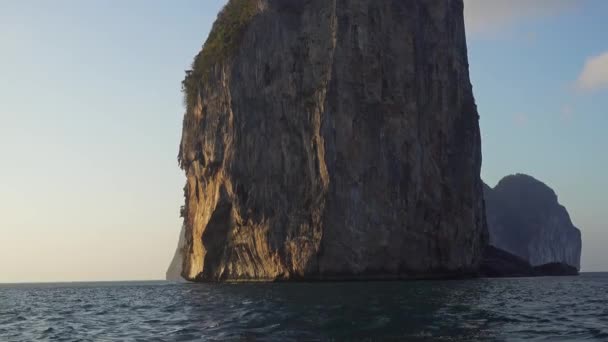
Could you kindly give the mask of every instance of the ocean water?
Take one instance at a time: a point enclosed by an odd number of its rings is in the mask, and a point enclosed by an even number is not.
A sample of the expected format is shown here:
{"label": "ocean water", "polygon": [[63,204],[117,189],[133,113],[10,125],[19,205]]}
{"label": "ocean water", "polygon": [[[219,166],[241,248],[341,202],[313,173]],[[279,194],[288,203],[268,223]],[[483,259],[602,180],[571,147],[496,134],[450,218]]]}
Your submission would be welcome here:
{"label": "ocean water", "polygon": [[574,277],[558,277],[507,279],[484,279],[453,281],[297,283],[251,284],[179,284],[163,282],[57,284],[0,285],[0,341],[318,341],[362,340],[367,341],[511,341],[526,340],[555,341],[608,340],[608,273],[592,273]]}

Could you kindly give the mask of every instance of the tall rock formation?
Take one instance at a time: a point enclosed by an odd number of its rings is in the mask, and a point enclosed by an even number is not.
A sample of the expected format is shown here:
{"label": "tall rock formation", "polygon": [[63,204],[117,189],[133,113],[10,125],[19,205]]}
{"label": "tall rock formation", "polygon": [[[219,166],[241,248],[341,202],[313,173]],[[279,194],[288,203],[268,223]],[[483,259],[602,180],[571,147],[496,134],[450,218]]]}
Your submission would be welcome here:
{"label": "tall rock formation", "polygon": [[184,119],[179,161],[186,174],[184,217],[186,244],[182,274],[186,279],[199,281],[398,278],[454,276],[476,272],[486,237],[482,183],[480,179],[481,149],[478,116],[469,78],[462,0],[231,0],[219,15],[209,37],[183,83],[187,109]]}
{"label": "tall rock formation", "polygon": [[566,209],[558,203],[557,195],[550,187],[532,177],[521,174],[504,177],[494,189],[484,186],[488,225],[490,238],[490,244],[525,259],[533,266],[538,266],[551,263],[564,263],[580,269],[581,243],[581,232],[573,225]]}

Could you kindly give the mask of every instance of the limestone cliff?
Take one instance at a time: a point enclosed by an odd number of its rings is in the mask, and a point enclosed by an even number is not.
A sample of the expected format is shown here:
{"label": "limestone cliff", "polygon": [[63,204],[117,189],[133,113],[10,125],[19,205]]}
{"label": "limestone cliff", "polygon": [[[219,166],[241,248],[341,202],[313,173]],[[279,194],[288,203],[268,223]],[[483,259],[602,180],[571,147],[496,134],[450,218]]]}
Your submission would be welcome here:
{"label": "limestone cliff", "polygon": [[183,259],[183,252],[185,245],[185,228],[182,226],[178,243],[174,256],[166,272],[166,280],[173,281],[182,281],[185,279],[181,275],[182,271]]}
{"label": "limestone cliff", "polygon": [[553,263],[564,263],[580,269],[581,243],[581,232],[573,225],[566,209],[558,203],[558,198],[554,191],[543,183],[527,175],[519,174],[503,178],[494,189],[484,186],[488,225],[490,236],[490,244],[523,258],[535,266]]}
{"label": "limestone cliff", "polygon": [[200,281],[398,278],[453,276],[475,273],[486,241],[485,214],[480,176],[481,150],[478,116],[469,78],[462,0],[231,0],[220,14],[206,42],[183,83],[187,109],[184,119],[179,161],[186,174],[184,220],[186,242],[182,274],[186,279]]}

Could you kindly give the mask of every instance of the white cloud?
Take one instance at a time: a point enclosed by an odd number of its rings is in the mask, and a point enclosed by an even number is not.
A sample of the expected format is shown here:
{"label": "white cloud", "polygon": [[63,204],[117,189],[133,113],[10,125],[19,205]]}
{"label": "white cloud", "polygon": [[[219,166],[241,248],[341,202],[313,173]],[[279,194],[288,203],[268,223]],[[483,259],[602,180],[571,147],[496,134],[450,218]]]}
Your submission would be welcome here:
{"label": "white cloud", "polygon": [[608,88],[608,51],[596,56],[592,57],[587,60],[579,77],[576,85],[579,90],[590,91],[604,88]]}
{"label": "white cloud", "polygon": [[465,6],[464,12],[467,32],[475,36],[482,35],[491,35],[508,26],[523,20],[527,20],[555,15],[580,4],[581,1],[573,0],[464,0]]}

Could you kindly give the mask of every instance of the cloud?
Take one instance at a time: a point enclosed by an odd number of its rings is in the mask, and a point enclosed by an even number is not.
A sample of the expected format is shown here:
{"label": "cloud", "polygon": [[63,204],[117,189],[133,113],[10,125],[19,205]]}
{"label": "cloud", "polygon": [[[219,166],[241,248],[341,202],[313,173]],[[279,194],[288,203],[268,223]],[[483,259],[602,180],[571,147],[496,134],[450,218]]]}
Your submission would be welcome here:
{"label": "cloud", "polygon": [[528,20],[556,15],[580,4],[580,1],[574,0],[464,0],[465,6],[464,10],[467,32],[475,36],[484,35],[491,35],[511,25],[523,20]]}
{"label": "cloud", "polygon": [[591,91],[606,88],[608,88],[608,51],[600,55],[588,58],[578,79],[576,85],[577,89],[585,91]]}

